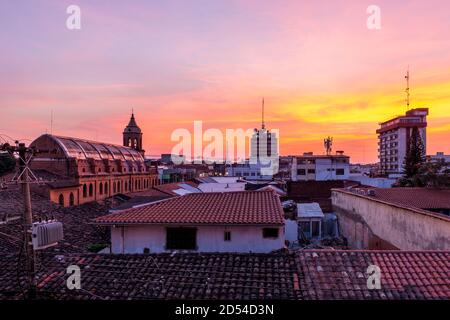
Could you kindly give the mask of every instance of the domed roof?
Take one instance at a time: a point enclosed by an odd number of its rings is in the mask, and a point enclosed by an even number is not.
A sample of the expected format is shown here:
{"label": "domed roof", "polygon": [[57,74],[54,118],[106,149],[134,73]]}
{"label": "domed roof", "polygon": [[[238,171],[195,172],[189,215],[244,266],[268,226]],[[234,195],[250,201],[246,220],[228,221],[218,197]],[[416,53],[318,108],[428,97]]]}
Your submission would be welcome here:
{"label": "domed roof", "polygon": [[80,159],[86,159],[90,158],[98,160],[107,159],[112,160],[135,161],[143,162],[145,160],[138,151],[132,148],[113,144],[100,142],[77,138],[52,135],[48,134],[44,134],[30,144],[44,150],[46,145],[45,140],[48,139],[56,143],[62,150],[66,157]]}
{"label": "domed roof", "polygon": [[138,126],[134,117],[134,113],[132,113],[130,120],[127,126],[124,130],[124,133],[141,133],[141,129]]}

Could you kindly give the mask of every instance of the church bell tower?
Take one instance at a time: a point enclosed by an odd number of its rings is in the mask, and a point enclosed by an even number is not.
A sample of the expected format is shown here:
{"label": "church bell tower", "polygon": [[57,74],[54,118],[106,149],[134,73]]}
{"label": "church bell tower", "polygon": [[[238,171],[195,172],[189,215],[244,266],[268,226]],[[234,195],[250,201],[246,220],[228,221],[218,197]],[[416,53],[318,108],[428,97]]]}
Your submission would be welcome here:
{"label": "church bell tower", "polygon": [[137,124],[134,116],[134,112],[133,111],[130,120],[128,124],[125,128],[123,134],[123,145],[129,147],[133,148],[141,153],[143,157],[145,152],[142,148],[142,136],[143,134]]}

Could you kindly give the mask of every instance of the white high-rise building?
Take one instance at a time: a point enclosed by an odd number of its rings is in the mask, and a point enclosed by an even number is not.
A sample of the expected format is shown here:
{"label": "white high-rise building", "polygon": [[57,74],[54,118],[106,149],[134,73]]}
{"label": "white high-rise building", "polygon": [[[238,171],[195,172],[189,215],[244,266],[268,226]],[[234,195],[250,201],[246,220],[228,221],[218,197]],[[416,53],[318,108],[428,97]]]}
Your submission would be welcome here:
{"label": "white high-rise building", "polygon": [[264,98],[262,101],[262,122],[261,129],[255,128],[250,143],[251,147],[250,154],[250,165],[256,166],[261,168],[261,175],[264,176],[269,175],[273,175],[277,173],[279,168],[279,148],[277,131],[273,132],[266,128],[264,120]]}
{"label": "white high-rise building", "polygon": [[238,164],[234,165],[227,170],[228,175],[234,175],[244,177],[250,180],[271,180],[276,173],[278,173],[279,167],[279,155],[278,130],[274,130],[272,131],[266,128],[264,120],[264,98],[262,101],[262,122],[261,129],[255,128],[252,136],[250,140],[250,155],[249,160],[242,164]]}

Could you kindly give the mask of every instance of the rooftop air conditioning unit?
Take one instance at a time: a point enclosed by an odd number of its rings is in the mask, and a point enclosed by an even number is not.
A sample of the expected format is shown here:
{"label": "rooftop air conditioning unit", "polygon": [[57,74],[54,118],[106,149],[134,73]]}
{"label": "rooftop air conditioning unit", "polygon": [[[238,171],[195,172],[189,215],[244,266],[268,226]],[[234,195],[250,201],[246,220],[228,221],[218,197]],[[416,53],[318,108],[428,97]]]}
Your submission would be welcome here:
{"label": "rooftop air conditioning unit", "polygon": [[63,223],[53,220],[43,222],[34,223],[32,227],[32,240],[33,248],[36,250],[44,249],[57,244],[61,240],[63,239]]}

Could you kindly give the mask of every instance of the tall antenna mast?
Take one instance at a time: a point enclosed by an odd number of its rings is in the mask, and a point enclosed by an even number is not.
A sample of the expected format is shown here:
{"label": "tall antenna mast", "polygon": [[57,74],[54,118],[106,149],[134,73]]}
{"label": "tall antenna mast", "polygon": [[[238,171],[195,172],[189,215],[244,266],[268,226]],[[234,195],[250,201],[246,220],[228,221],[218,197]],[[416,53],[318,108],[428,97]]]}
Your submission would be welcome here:
{"label": "tall antenna mast", "polygon": [[53,109],[51,109],[51,118],[50,131],[51,136],[53,134],[52,130],[53,132]]}
{"label": "tall antenna mast", "polygon": [[405,78],[407,82],[407,86],[405,91],[407,95],[406,104],[407,102],[407,110],[409,110],[410,106],[410,89],[409,82],[410,78],[409,71],[409,67],[408,65],[407,76],[406,74]]}
{"label": "tall antenna mast", "polygon": [[264,98],[262,98],[262,129],[265,129],[264,116]]}

